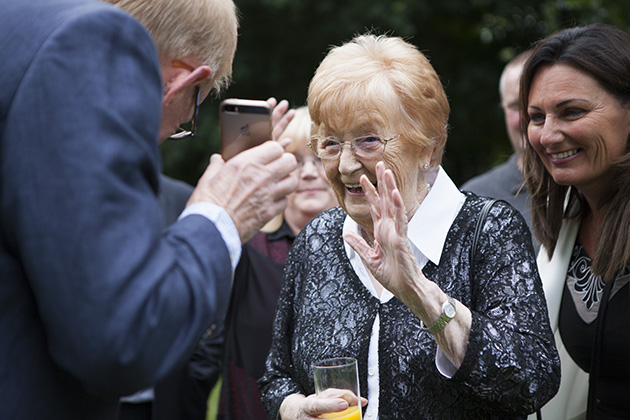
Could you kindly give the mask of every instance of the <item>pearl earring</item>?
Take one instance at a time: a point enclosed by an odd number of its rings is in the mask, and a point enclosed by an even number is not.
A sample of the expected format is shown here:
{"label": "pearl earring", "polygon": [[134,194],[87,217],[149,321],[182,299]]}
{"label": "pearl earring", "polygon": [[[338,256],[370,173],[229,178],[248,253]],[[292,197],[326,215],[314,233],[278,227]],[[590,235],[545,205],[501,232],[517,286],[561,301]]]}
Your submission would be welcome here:
{"label": "pearl earring", "polygon": [[429,166],[428,163],[424,163],[423,165],[423,169],[426,170],[427,170]]}

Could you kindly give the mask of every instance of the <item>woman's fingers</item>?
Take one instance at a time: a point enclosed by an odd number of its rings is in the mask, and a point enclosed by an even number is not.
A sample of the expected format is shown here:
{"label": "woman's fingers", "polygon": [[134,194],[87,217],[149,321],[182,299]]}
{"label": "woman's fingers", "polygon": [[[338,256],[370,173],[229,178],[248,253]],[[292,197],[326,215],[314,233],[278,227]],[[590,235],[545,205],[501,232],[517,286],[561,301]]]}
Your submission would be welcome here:
{"label": "woman's fingers", "polygon": [[[348,400],[353,398],[343,392],[334,392],[327,395],[309,395],[304,401],[304,411],[307,415],[316,417],[323,413],[338,412],[347,409],[351,404]],[[356,403],[356,396],[350,392],[346,391],[354,397],[355,405]],[[343,391],[341,390],[330,390],[333,391]]]}
{"label": "woman's fingers", "polygon": [[369,268],[371,267],[369,263],[373,260],[373,253],[374,249],[360,236],[354,233],[350,232],[343,233],[343,238],[354,251],[359,255]]}
{"label": "woman's fingers", "polygon": [[379,194],[366,175],[362,175],[360,178],[360,184],[365,194],[368,201],[370,210],[372,217],[373,222],[376,223],[380,219],[381,215],[379,204],[380,201]]}
{"label": "woman's fingers", "polygon": [[396,231],[402,234],[403,232],[406,236],[406,226],[407,220],[405,204],[399,191],[396,186],[392,170],[387,170],[384,177],[390,191],[390,207],[395,223]]}

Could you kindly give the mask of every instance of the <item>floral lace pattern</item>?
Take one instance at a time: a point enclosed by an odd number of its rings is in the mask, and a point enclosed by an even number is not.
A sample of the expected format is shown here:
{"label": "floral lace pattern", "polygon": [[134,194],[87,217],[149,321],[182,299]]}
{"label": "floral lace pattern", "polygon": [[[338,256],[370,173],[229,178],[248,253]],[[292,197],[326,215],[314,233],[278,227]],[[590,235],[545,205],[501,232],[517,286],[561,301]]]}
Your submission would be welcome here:
{"label": "floral lace pattern", "polygon": [[523,418],[547,402],[557,391],[560,378],[559,360],[546,314],[547,310],[535,261],[529,232],[521,215],[505,203],[496,203],[486,219],[473,265],[469,256],[477,216],[485,200],[469,193],[467,200],[450,229],[439,265],[428,263],[422,271],[446,292],[470,308],[473,318],[466,355],[460,368],[451,379],[442,376],[435,366],[436,344],[434,338],[420,328],[420,320],[395,297],[384,304],[372,296],[354,273],[346,255],[341,234],[345,214],[340,208],[332,209],[315,218],[297,237],[288,260],[284,283],[274,327],[274,336],[265,374],[259,383],[269,419],[276,419],[280,405],[287,396],[294,393],[310,394],[314,392],[311,363],[324,357],[351,356],[358,358],[361,394],[367,396],[367,361],[371,328],[377,313],[380,319],[379,354],[380,396],[379,419],[474,419]]}
{"label": "floral lace pattern", "polygon": [[567,284],[576,308],[578,314],[585,322],[590,324],[596,319],[604,287],[604,282],[600,277],[593,275],[591,269],[592,261],[581,244],[576,243],[573,250],[567,275]]}

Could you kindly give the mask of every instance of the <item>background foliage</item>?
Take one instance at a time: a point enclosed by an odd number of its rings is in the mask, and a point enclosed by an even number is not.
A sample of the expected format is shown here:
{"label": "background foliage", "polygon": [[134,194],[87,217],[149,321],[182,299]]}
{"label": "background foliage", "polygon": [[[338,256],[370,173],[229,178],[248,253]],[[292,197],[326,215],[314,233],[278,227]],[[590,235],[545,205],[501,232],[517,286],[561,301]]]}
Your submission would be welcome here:
{"label": "background foliage", "polygon": [[403,37],[426,54],[441,77],[451,104],[450,133],[443,165],[457,185],[505,160],[511,153],[499,105],[498,81],[501,70],[508,60],[540,38],[565,27],[597,22],[613,24],[626,30],[630,29],[630,1],[620,0],[345,0],[235,0],[241,14],[238,49],[235,58],[232,86],[219,98],[208,98],[200,110],[200,131],[198,137],[180,142],[167,141],[162,147],[164,173],[194,184],[203,171],[211,154],[219,151],[218,107],[220,100],[226,97],[265,99],[271,96],[288,99],[294,108],[305,104],[307,87],[315,69],[330,47],[339,45],[366,31]]}

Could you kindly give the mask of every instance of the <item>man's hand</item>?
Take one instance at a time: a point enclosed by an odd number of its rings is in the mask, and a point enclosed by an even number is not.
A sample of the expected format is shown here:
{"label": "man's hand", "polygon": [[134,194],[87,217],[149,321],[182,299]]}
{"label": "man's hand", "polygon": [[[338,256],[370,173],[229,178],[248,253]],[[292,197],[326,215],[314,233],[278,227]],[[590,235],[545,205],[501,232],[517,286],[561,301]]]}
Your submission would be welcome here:
{"label": "man's hand", "polygon": [[187,204],[190,205],[197,202],[209,202],[223,207],[231,217],[239,233],[242,243],[247,241],[267,222],[273,217],[283,211],[287,203],[286,196],[297,188],[297,178],[291,173],[298,167],[294,154],[284,153],[284,144],[274,141],[268,141],[263,144],[240,153],[226,162],[217,154],[212,156],[209,165],[200,179]]}

